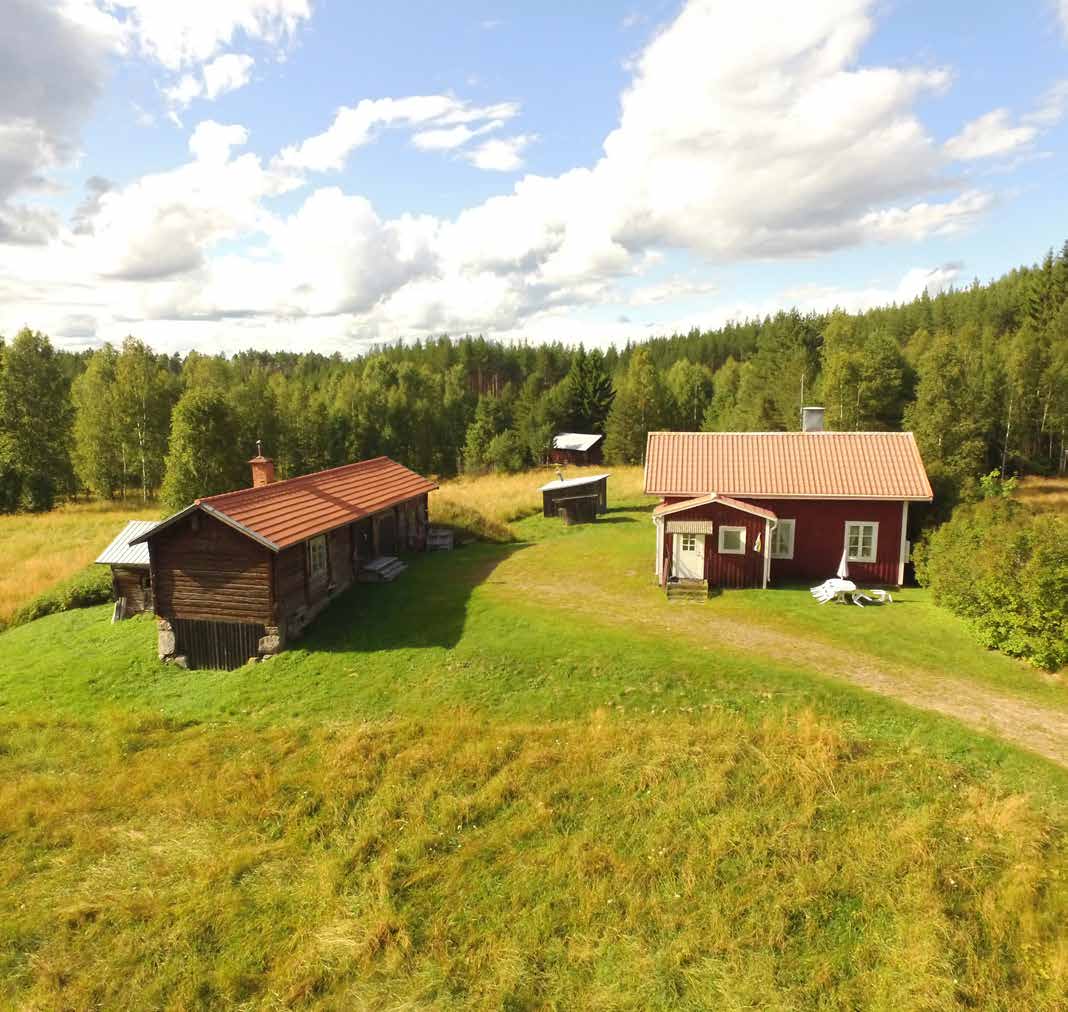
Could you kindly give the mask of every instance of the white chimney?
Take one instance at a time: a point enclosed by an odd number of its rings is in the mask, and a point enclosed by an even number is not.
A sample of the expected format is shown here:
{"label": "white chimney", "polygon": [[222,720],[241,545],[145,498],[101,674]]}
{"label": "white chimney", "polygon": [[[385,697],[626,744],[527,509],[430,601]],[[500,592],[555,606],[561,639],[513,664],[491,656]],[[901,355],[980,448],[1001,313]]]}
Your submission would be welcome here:
{"label": "white chimney", "polygon": [[810,406],[802,407],[802,432],[819,432],[824,430],[824,419],[825,409],[822,407]]}

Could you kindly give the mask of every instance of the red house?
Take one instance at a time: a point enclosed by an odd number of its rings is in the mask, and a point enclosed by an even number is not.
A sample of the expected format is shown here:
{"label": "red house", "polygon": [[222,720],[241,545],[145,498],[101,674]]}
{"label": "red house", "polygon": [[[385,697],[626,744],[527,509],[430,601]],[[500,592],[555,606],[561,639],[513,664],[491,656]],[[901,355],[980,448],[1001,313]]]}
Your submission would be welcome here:
{"label": "red house", "polygon": [[846,551],[850,580],[869,585],[901,585],[909,550],[906,534],[909,502],[932,500],[932,491],[912,432],[795,432],[737,433],[652,432],[648,435],[644,490],[662,499],[652,514],[656,530],[656,575],[661,586],[683,583],[730,588],[760,588],[801,580],[823,580],[835,574]]}

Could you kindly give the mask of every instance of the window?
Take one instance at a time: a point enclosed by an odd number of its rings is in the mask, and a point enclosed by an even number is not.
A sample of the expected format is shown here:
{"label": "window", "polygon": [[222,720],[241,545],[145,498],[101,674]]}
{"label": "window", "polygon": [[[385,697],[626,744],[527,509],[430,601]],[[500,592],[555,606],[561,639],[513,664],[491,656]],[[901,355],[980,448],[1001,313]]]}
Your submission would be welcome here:
{"label": "window", "polygon": [[325,574],[327,569],[327,549],[325,536],[319,536],[311,539],[308,543],[308,554],[309,576],[314,577]]}
{"label": "window", "polygon": [[848,562],[872,562],[876,560],[878,532],[878,523],[872,522],[847,522],[845,526],[845,536]]}
{"label": "window", "polygon": [[696,535],[692,534],[685,534],[680,535],[681,541],[680,547],[682,551],[692,552],[696,551]]}
{"label": "window", "polygon": [[771,538],[771,558],[792,559],[794,554],[795,519],[780,519],[772,531]]}
{"label": "window", "polygon": [[745,554],[745,543],[746,527],[737,527],[719,526],[719,534],[718,549],[720,554]]}

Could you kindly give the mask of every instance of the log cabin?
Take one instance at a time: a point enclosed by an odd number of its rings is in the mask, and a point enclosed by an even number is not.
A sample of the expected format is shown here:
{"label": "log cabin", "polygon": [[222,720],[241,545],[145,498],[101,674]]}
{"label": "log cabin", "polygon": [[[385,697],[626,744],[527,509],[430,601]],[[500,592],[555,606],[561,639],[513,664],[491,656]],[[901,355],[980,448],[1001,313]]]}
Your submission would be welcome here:
{"label": "log cabin", "polygon": [[603,460],[603,436],[599,434],[569,433],[560,433],[553,437],[548,459],[550,463],[580,466],[601,464]]}
{"label": "log cabin", "polygon": [[282,481],[274,481],[274,463],[260,453],[252,461],[253,487],[202,498],[132,541],[148,545],[157,619],[159,657],[189,667],[237,668],[251,660],[273,656],[302,631],[334,598],[367,572],[376,575],[399,552],[425,550],[428,526],[428,493],[439,486],[387,457],[380,457]]}
{"label": "log cabin", "polygon": [[114,539],[95,560],[95,564],[110,566],[112,581],[112,596],[117,606],[114,613],[116,620],[154,609],[150,573],[150,563],[148,545],[142,542],[135,545],[130,544],[131,540],[152,530],[156,525],[155,521],[134,520],[128,522]]}
{"label": "log cabin", "polygon": [[607,513],[607,479],[612,475],[605,473],[566,479],[561,477],[540,487],[543,498],[543,516],[548,517],[560,516],[560,505],[563,501],[576,497],[592,497],[594,501],[592,511],[593,515]]}
{"label": "log cabin", "polygon": [[868,585],[901,586],[909,556],[908,525],[910,502],[931,502],[933,493],[915,440],[910,432],[829,432],[809,418],[805,431],[741,433],[652,432],[648,435],[644,491],[661,499],[653,511],[656,539],[655,571],[658,582],[671,593],[673,588],[762,588],[805,580],[823,580],[834,575],[845,555],[850,580]]}

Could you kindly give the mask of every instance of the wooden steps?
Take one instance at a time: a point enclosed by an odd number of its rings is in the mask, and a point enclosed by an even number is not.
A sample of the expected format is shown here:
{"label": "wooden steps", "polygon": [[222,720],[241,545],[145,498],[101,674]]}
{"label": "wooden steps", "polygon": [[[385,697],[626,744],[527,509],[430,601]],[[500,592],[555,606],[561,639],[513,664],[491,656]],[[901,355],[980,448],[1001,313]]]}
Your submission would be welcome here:
{"label": "wooden steps", "polygon": [[680,580],[679,581],[669,582],[666,588],[668,601],[699,601],[708,599],[708,585],[706,580]]}
{"label": "wooden steps", "polygon": [[448,551],[454,549],[454,535],[452,530],[448,528],[436,527],[430,527],[427,536],[427,551]]}
{"label": "wooden steps", "polygon": [[360,568],[358,575],[358,581],[369,583],[381,583],[393,581],[407,569],[407,565],[397,558],[390,556],[382,556]]}

